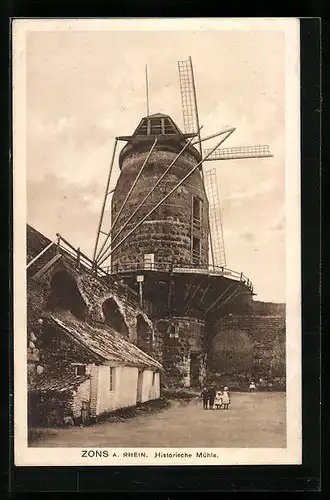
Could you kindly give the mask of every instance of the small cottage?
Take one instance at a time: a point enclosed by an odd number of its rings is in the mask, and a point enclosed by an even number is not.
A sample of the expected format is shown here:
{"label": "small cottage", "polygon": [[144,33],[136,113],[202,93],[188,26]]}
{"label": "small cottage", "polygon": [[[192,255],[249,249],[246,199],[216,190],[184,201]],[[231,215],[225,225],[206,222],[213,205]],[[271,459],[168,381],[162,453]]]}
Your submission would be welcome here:
{"label": "small cottage", "polygon": [[120,409],[134,406],[160,397],[160,374],[162,367],[160,363],[128,341],[108,325],[85,319],[81,320],[68,311],[62,310],[53,310],[44,316],[40,342],[43,370],[35,373],[29,392],[29,405],[30,425],[85,424],[96,419],[101,415]]}

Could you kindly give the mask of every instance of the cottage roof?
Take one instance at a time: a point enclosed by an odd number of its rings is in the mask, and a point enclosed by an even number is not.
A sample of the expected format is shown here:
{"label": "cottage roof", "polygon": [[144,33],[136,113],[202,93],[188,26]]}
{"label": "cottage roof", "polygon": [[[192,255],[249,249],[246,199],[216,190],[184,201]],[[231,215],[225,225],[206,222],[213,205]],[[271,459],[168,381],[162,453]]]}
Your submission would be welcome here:
{"label": "cottage roof", "polygon": [[79,320],[70,312],[61,310],[48,314],[48,320],[81,345],[103,360],[108,361],[114,361],[123,364],[143,367],[158,370],[162,369],[162,365],[157,361],[133,344],[127,341],[116,331],[109,326],[92,322]]}
{"label": "cottage roof", "polygon": [[31,391],[36,390],[41,393],[52,392],[67,392],[75,389],[82,383],[90,377],[89,375],[77,375],[74,373],[57,374],[51,373],[46,372],[37,376],[34,382],[31,387]]}

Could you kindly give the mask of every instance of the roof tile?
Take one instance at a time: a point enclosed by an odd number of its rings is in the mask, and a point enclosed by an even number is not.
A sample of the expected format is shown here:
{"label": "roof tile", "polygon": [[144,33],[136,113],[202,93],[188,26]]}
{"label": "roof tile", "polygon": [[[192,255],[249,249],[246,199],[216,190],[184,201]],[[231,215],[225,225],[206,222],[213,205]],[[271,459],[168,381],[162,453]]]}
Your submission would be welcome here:
{"label": "roof tile", "polygon": [[83,375],[79,376],[74,373],[70,374],[71,373],[60,374],[62,375],[51,373],[45,372],[41,375],[38,375],[30,389],[33,391],[37,391],[42,393],[51,392],[67,392],[73,390],[90,377],[89,375]]}
{"label": "roof tile", "polygon": [[48,314],[48,320],[58,327],[65,333],[76,340],[82,345],[104,360],[109,361],[113,361],[130,365],[145,367],[158,370],[163,368],[161,364],[146,353],[133,344],[125,340],[118,332],[107,325],[93,323],[90,321],[82,321],[76,318],[72,313],[61,310]]}

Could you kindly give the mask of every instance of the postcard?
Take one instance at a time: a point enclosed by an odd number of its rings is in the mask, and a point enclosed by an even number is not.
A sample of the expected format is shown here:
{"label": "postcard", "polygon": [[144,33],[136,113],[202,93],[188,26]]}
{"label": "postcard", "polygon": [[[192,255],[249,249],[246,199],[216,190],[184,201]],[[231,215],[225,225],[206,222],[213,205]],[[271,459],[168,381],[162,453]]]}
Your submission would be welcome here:
{"label": "postcard", "polygon": [[154,19],[90,19],[15,19],[12,26],[13,54],[13,189],[14,211],[14,461],[18,466],[243,465],[301,464],[301,389],[300,138],[300,91],[299,20],[294,18]]}

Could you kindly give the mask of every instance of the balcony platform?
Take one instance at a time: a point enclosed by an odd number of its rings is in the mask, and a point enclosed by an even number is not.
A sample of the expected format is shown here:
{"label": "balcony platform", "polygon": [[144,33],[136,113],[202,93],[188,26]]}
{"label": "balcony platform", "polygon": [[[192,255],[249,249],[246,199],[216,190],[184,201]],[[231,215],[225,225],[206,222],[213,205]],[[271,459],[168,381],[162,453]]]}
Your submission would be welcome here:
{"label": "balcony platform", "polygon": [[145,264],[138,262],[133,262],[118,266],[116,269],[104,268],[104,270],[109,274],[122,277],[134,274],[135,275],[141,273],[150,272],[172,274],[185,274],[211,276],[220,276],[241,282],[253,294],[253,287],[252,283],[242,272],[238,272],[224,267],[214,266],[196,266],[184,264],[185,265],[173,265],[158,262]]}
{"label": "balcony platform", "polygon": [[224,314],[231,310],[233,306],[240,308],[246,298],[254,296],[252,282],[244,274],[226,268],[210,266],[193,267],[192,265],[178,265],[172,266],[168,264],[158,263],[146,264],[135,262],[119,266],[110,273],[110,269],[106,270],[115,280],[119,280],[138,293],[142,281],[142,287],[143,299],[153,304],[151,315],[164,317],[175,315],[179,316],[192,315],[197,318],[205,319]]}

